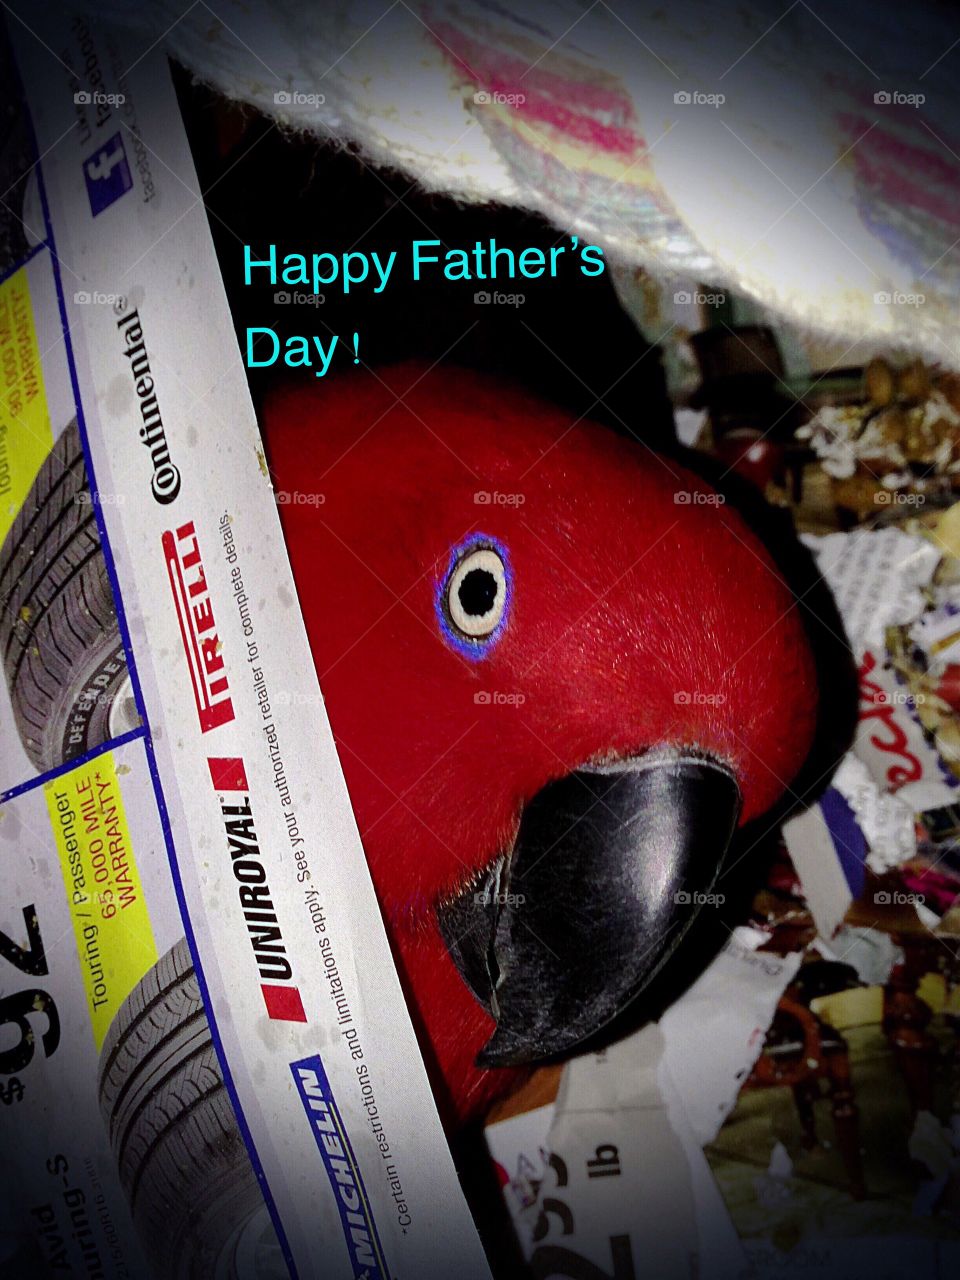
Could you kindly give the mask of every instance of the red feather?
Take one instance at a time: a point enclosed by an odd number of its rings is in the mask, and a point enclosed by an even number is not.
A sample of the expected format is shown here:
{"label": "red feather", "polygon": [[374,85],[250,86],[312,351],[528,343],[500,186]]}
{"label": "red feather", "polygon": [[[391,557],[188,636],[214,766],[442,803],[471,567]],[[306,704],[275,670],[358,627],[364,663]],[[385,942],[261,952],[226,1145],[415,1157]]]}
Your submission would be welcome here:
{"label": "red feather", "polygon": [[[266,433],[286,538],[315,662],[371,872],[442,1106],[463,1120],[513,1084],[517,1072],[476,1070],[472,1060],[494,1029],[448,957],[433,916],[437,903],[462,891],[513,840],[521,808],[543,785],[587,763],[627,756],[664,744],[703,749],[730,763],[742,788],[744,822],[768,809],[782,794],[809,749],[816,714],[812,660],[793,598],[762,544],[702,480],[642,447],[472,372],[403,366],[326,383],[290,382],[266,407]],[[436,599],[454,548],[478,531],[508,548],[513,579],[508,625],[483,661],[469,661],[450,644],[437,620]]]}

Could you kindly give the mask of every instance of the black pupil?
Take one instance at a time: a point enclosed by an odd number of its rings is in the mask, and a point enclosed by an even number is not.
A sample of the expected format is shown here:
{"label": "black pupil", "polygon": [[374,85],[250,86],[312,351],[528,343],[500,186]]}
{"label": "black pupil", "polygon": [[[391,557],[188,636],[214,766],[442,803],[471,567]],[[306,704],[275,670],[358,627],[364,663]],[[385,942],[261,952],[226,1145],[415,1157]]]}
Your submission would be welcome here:
{"label": "black pupil", "polygon": [[464,577],[458,588],[458,597],[465,614],[474,617],[483,617],[491,610],[496,598],[498,586],[496,578],[489,570],[477,568],[469,571]]}

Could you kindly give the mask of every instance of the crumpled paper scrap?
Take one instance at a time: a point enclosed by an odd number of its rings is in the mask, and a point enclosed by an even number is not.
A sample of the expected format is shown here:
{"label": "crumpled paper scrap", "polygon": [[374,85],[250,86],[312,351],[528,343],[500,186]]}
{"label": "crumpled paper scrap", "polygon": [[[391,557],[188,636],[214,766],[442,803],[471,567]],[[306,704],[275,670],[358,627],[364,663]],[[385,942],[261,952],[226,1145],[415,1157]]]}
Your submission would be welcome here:
{"label": "crumpled paper scrap", "polygon": [[858,657],[867,649],[883,650],[885,628],[892,626],[909,624],[920,616],[926,604],[920,590],[929,584],[941,557],[939,549],[925,539],[893,528],[878,530],[858,529],[821,536],[804,534],[802,540],[815,556],[819,568],[834,596],[852,649]]}

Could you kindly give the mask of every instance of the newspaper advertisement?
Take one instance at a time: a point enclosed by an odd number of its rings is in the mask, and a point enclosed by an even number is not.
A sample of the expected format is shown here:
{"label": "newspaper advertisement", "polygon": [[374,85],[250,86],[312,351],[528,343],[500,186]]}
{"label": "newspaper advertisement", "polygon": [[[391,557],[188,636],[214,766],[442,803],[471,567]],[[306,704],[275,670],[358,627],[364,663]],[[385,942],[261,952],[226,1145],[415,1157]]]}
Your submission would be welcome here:
{"label": "newspaper advertisement", "polygon": [[314,671],[238,349],[166,58],[76,17],[33,9],[30,35],[14,13],[1,33],[7,160],[26,177],[5,193],[0,221],[0,563],[4,665],[0,702],[0,1123],[17,1171],[0,1219],[4,1274],[139,1277],[147,1274],[408,1277],[490,1274],[452,1164],[387,941]]}

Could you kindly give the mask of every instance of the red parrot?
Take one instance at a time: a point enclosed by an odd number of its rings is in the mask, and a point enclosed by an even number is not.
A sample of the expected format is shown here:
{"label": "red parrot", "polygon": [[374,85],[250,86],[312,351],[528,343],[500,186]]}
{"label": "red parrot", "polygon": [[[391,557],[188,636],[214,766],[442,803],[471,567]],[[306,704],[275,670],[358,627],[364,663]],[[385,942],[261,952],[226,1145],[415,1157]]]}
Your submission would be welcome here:
{"label": "red parrot", "polygon": [[273,394],[263,413],[268,452],[305,623],[366,856],[442,1112],[455,1123],[474,1117],[534,1062],[570,1053],[618,1014],[665,963],[715,880],[734,829],[778,801],[811,747],[816,711],[813,659],[792,597],[761,543],[703,480],[643,447],[475,372],[405,365],[316,385],[292,381]]}

